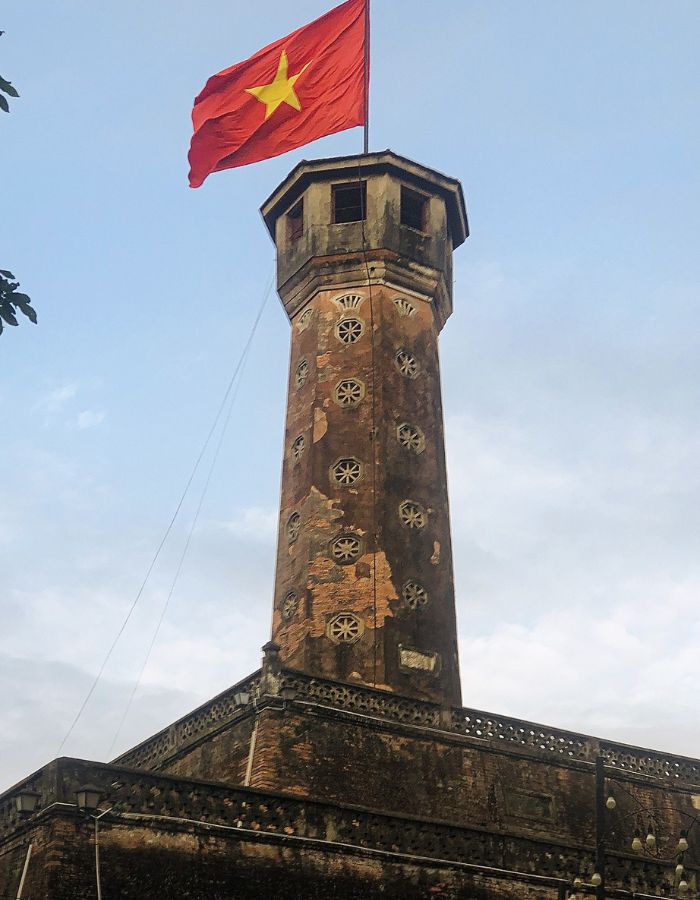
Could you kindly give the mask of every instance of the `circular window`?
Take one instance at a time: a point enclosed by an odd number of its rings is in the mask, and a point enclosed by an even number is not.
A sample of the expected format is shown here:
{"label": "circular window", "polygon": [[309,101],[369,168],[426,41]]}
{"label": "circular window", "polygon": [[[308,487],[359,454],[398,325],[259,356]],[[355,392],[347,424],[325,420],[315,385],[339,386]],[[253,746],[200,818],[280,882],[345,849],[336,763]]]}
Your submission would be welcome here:
{"label": "circular window", "polygon": [[343,344],[348,345],[353,344],[358,341],[364,332],[364,324],[360,319],[354,318],[344,318],[339,321],[335,327],[336,336]]}
{"label": "circular window", "polygon": [[341,535],[332,542],[330,547],[332,556],[335,561],[341,564],[346,564],[354,561],[359,558],[361,550],[361,542],[355,535]]}
{"label": "circular window", "polygon": [[427,521],[427,515],[423,507],[419,504],[410,500],[406,500],[401,503],[399,507],[399,517],[402,524],[408,528],[418,530],[423,528]]}
{"label": "circular window", "polygon": [[358,405],[364,397],[365,391],[364,385],[361,381],[351,378],[341,380],[336,386],[333,393],[333,400],[340,406],[346,408],[350,408]]}
{"label": "circular window", "polygon": [[419,365],[415,357],[407,350],[402,348],[395,354],[395,364],[398,370],[403,376],[411,379],[416,378],[419,373]]}
{"label": "circular window", "polygon": [[301,525],[301,518],[299,512],[294,512],[289,517],[286,524],[286,533],[289,544],[290,543],[294,542],[298,537]]}
{"label": "circular window", "polygon": [[331,476],[333,481],[339,485],[348,486],[357,482],[361,477],[363,473],[363,467],[361,462],[354,458],[344,458],[337,461],[331,468]]}
{"label": "circular window", "polygon": [[327,635],[334,643],[341,644],[350,644],[355,642],[361,637],[364,630],[364,626],[362,620],[352,612],[340,612],[333,617],[329,622],[327,628]]}
{"label": "circular window", "polygon": [[414,610],[426,606],[428,602],[428,593],[421,584],[412,580],[408,580],[404,586],[402,592],[403,599],[409,608]]}
{"label": "circular window", "polygon": [[309,370],[309,365],[306,359],[302,359],[296,367],[294,379],[296,389],[301,388],[308,378]]}
{"label": "circular window", "polygon": [[425,448],[425,438],[422,431],[416,426],[406,423],[402,423],[397,426],[397,436],[398,442],[405,448],[419,455]]}
{"label": "circular window", "polygon": [[297,327],[299,332],[304,332],[309,326],[313,315],[313,311],[311,308],[307,308],[301,315],[298,320]]}
{"label": "circular window", "polygon": [[299,435],[293,442],[291,448],[291,454],[294,461],[297,462],[300,460],[305,448],[305,439],[303,435]]}
{"label": "circular window", "polygon": [[290,591],[285,597],[282,603],[282,616],[285,621],[288,621],[292,619],[298,610],[299,602],[296,592]]}

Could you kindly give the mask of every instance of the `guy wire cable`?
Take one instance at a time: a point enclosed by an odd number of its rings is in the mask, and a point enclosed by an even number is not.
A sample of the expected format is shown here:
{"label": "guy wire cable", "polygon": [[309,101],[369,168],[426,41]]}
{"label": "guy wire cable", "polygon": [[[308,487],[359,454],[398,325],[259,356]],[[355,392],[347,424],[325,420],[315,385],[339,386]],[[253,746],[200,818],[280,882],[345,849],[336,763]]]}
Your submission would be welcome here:
{"label": "guy wire cable", "polygon": [[203,457],[215,431],[243,362],[247,351],[256,331],[274,281],[274,268],[245,346],[237,362],[211,427],[208,433],[167,527],[151,561],[135,597],[85,697],[68,730],[60,744],[55,755],[58,757],[81,717],[100,680],[108,662],[134,611],[164,545],[171,531]]}
{"label": "guy wire cable", "polygon": [[[241,383],[241,377],[236,383],[214,453],[193,519],[168,593],[160,614],[158,621],[136,681],[131,692],[125,709],[107,753],[107,759],[111,756],[129,712],[145,671],[165,617],[171,599],[178,581],[204,501],[206,497],[211,480],[227,430]],[[243,352],[243,362],[240,372],[242,377],[251,344],[249,339]],[[263,302],[263,309],[269,296],[268,290]]]}

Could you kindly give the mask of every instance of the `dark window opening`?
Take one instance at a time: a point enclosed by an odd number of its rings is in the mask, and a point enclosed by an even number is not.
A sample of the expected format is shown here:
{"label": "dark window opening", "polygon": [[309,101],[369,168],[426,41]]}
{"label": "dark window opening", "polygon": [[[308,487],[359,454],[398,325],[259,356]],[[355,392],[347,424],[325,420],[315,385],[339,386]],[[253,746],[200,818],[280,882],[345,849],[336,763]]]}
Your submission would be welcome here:
{"label": "dark window opening", "polygon": [[426,231],[427,215],[427,209],[428,197],[402,186],[401,189],[400,212],[400,221],[402,225],[406,225],[420,231]]}
{"label": "dark window opening", "polygon": [[288,232],[288,236],[290,243],[294,243],[300,239],[303,233],[303,197],[291,208],[287,214]]}
{"label": "dark window opening", "polygon": [[333,223],[344,223],[366,220],[366,182],[338,185],[333,186],[332,192],[333,200]]}

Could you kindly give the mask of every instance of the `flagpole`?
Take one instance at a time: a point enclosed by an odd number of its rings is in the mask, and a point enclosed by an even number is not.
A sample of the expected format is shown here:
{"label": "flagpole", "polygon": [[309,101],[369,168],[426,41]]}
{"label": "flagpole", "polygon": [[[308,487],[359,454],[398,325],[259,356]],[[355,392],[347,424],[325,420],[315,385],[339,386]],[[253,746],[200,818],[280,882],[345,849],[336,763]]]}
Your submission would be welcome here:
{"label": "flagpole", "polygon": [[364,57],[364,154],[367,155],[369,151],[369,88],[370,66],[370,0],[365,0],[365,34]]}

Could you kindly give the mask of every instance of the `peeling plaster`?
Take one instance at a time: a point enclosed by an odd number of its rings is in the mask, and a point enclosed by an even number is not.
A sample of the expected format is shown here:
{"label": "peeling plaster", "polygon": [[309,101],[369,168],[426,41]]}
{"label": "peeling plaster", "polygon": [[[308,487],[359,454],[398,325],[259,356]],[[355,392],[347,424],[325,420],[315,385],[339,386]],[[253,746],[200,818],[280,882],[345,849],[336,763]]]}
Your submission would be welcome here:
{"label": "peeling plaster", "polygon": [[316,443],[324,437],[328,429],[327,414],[321,409],[317,407],[314,410],[313,442]]}

